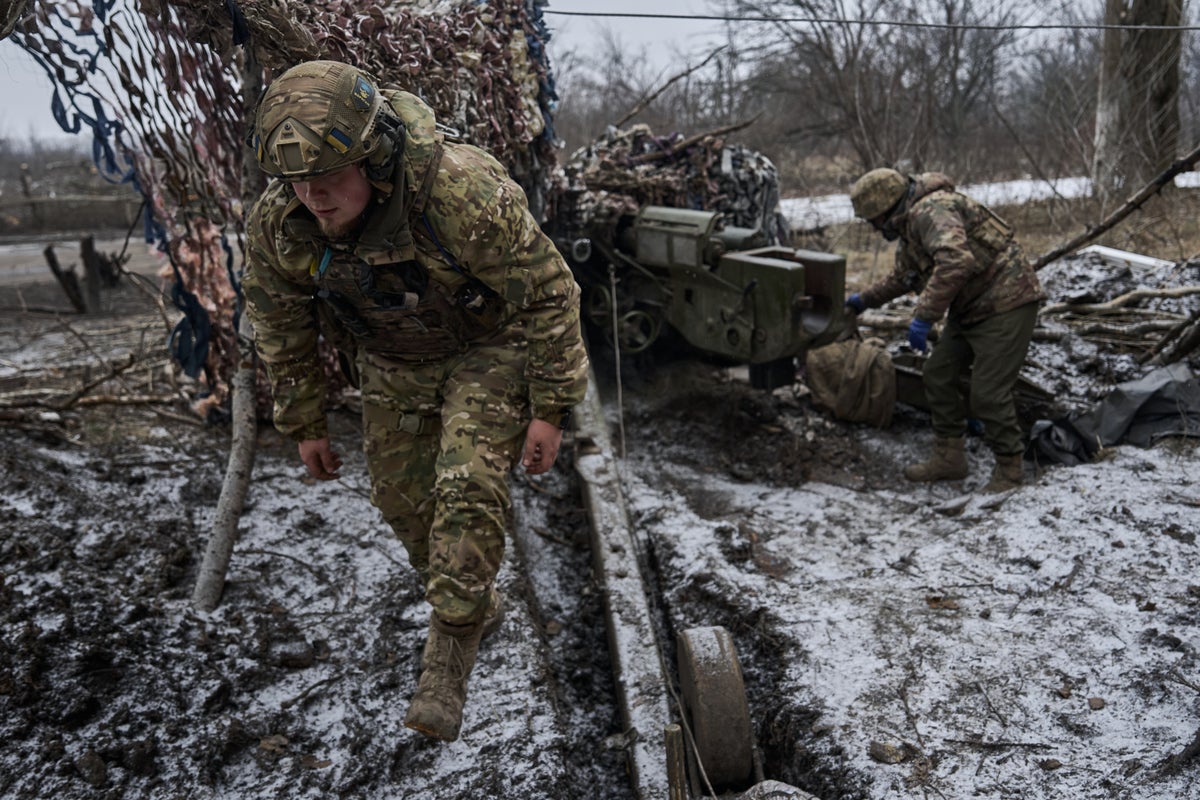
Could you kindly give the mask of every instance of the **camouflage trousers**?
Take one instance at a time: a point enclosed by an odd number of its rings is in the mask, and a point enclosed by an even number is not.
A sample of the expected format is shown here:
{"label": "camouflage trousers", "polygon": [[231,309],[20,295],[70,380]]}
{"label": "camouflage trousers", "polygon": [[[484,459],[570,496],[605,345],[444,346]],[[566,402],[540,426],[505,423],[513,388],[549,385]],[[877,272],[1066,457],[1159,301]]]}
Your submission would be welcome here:
{"label": "camouflage trousers", "polygon": [[[1038,303],[1032,302],[967,326],[949,319],[923,369],[924,392],[931,411],[934,434],[940,438],[957,438],[965,434],[968,403],[970,413],[984,424],[984,439],[994,452],[1000,455],[1012,455],[1024,451],[1023,433],[1018,420],[1013,391],[1030,342],[1036,322]],[[969,374],[969,398],[963,398],[961,380]]]}
{"label": "camouflage trousers", "polygon": [[406,548],[411,563],[423,580],[426,598],[439,618],[450,624],[471,624],[483,619],[504,551],[506,525],[511,507],[507,476],[521,451],[528,422],[528,385],[524,377],[526,352],[523,340],[494,341],[441,361],[418,365],[400,363],[359,352],[363,406],[364,448],[372,486],[371,499]]}

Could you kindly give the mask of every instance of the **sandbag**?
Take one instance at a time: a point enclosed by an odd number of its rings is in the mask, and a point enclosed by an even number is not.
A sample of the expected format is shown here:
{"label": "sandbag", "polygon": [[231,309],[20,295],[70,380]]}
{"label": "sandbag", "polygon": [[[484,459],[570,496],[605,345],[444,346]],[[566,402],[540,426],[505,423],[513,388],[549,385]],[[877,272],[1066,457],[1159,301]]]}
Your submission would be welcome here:
{"label": "sandbag", "polygon": [[878,428],[884,428],[890,425],[896,400],[896,376],[891,357],[881,340],[851,338],[808,351],[805,363],[805,380],[812,393],[814,404],[832,413],[836,418],[848,421],[866,423]]}

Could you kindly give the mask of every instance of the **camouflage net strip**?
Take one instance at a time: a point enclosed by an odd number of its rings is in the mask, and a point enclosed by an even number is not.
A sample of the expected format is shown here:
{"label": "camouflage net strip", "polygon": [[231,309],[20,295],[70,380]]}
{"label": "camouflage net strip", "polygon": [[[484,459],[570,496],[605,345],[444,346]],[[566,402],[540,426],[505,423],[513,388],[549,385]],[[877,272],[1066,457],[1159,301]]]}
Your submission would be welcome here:
{"label": "camouflage net strip", "polygon": [[556,212],[560,225],[570,230],[610,233],[622,216],[636,214],[645,204],[718,211],[727,225],[749,228],[762,227],[773,242],[787,243],[789,236],[788,225],[780,210],[778,170],[764,155],[730,142],[720,132],[687,138],[678,133],[656,137],[647,125],[636,125],[624,130],[612,129],[588,146],[575,152],[564,166],[565,182]]}
{"label": "camouflage net strip", "polygon": [[236,43],[246,42],[269,76],[303,60],[320,57],[347,61],[372,72],[386,85],[397,85],[423,97],[462,138],[491,150],[526,188],[534,208],[539,210],[554,167],[552,113],[557,100],[544,46],[549,37],[541,17],[544,0],[420,0],[416,2],[300,2],[293,0],[67,0],[34,0],[13,30],[13,38],[45,68],[55,86],[51,107],[61,127],[70,134],[91,128],[94,160],[110,181],[129,182],[148,199],[147,241],[155,241],[168,256],[182,291],[176,300],[186,317],[172,344],[183,362],[187,348],[194,369],[204,371],[212,405],[223,404],[237,355],[234,325],[237,297],[235,274],[241,270],[226,242],[239,241],[242,228],[242,161],[246,132],[242,117],[241,77],[246,55]]}

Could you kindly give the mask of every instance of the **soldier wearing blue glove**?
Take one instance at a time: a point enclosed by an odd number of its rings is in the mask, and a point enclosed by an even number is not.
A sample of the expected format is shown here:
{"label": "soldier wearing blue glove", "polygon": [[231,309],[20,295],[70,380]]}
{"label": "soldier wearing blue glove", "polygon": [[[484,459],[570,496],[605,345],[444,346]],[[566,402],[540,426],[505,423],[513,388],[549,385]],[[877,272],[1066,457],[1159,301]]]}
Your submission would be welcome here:
{"label": "soldier wearing blue glove", "polygon": [[845,302],[857,314],[912,291],[919,295],[907,338],[912,349],[925,352],[931,327],[945,316],[946,321],[936,347],[923,368],[924,390],[931,412],[936,444],[931,459],[905,467],[904,475],[911,481],[958,480],[969,474],[964,449],[968,410],[958,386],[963,375],[970,374],[970,410],[982,422],[984,437],[996,456],[996,467],[984,491],[1004,491],[1022,483],[1023,434],[1017,419],[1013,390],[1035,328],[1038,305],[1046,296],[1007,223],[977,201],[955,191],[950,178],[940,173],[908,175],[886,168],[868,171],[852,186],[851,199],[856,215],[872,224],[889,241],[898,241],[893,272]]}

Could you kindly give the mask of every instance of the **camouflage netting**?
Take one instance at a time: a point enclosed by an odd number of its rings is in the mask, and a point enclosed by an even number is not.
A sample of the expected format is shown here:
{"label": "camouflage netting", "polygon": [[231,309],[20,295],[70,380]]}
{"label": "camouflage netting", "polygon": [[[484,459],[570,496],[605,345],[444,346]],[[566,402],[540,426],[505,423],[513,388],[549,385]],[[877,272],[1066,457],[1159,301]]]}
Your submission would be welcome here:
{"label": "camouflage netting", "polygon": [[[773,241],[787,241],[787,228],[778,208],[778,177],[774,165],[760,154],[727,142],[724,134],[654,136],[644,125],[611,132],[574,156],[566,173],[556,165],[552,115],[557,98],[545,49],[549,36],[541,15],[547,0],[418,0],[382,2],[259,0],[28,0],[11,36],[46,68],[56,87],[51,107],[67,132],[93,131],[95,162],[112,181],[129,181],[147,201],[147,234],[170,258],[183,320],[171,342],[187,373],[204,381],[199,413],[224,404],[237,357],[235,330],[236,276],[240,273],[245,141],[243,82],[269,77],[301,61],[317,57],[344,60],[374,73],[383,84],[403,87],[430,102],[442,123],[495,154],[526,189],[534,213],[553,220],[558,232],[610,232],[619,217],[650,203],[722,211],[727,225],[764,228]],[[330,376],[339,377],[333,352],[326,353]]]}
{"label": "camouflage netting", "polygon": [[210,405],[223,404],[237,355],[235,334],[236,276],[241,268],[242,178],[245,133],[241,87],[247,63],[263,66],[266,78],[300,61],[318,57],[344,60],[371,71],[385,84],[406,88],[430,102],[442,122],[497,155],[529,192],[533,208],[539,209],[555,162],[550,117],[556,97],[544,46],[549,37],[542,21],[541,0],[432,0],[377,2],[270,0],[77,0],[68,2],[33,0],[13,30],[13,39],[43,65],[55,84],[52,109],[65,132],[93,131],[95,162],[112,181],[129,181],[147,200],[147,236],[169,255],[181,292],[176,301],[186,316],[172,344],[190,375],[204,374]]}
{"label": "camouflage netting", "polygon": [[719,133],[686,138],[678,133],[656,137],[646,125],[636,125],[624,130],[612,128],[595,142],[573,154],[564,166],[565,185],[560,188],[555,213],[559,227],[566,231],[610,232],[623,215],[636,214],[641,207],[648,204],[719,211],[726,225],[750,228],[762,227],[773,242],[788,242],[788,227],[779,207],[779,175],[773,163],[762,154],[732,143]]}

